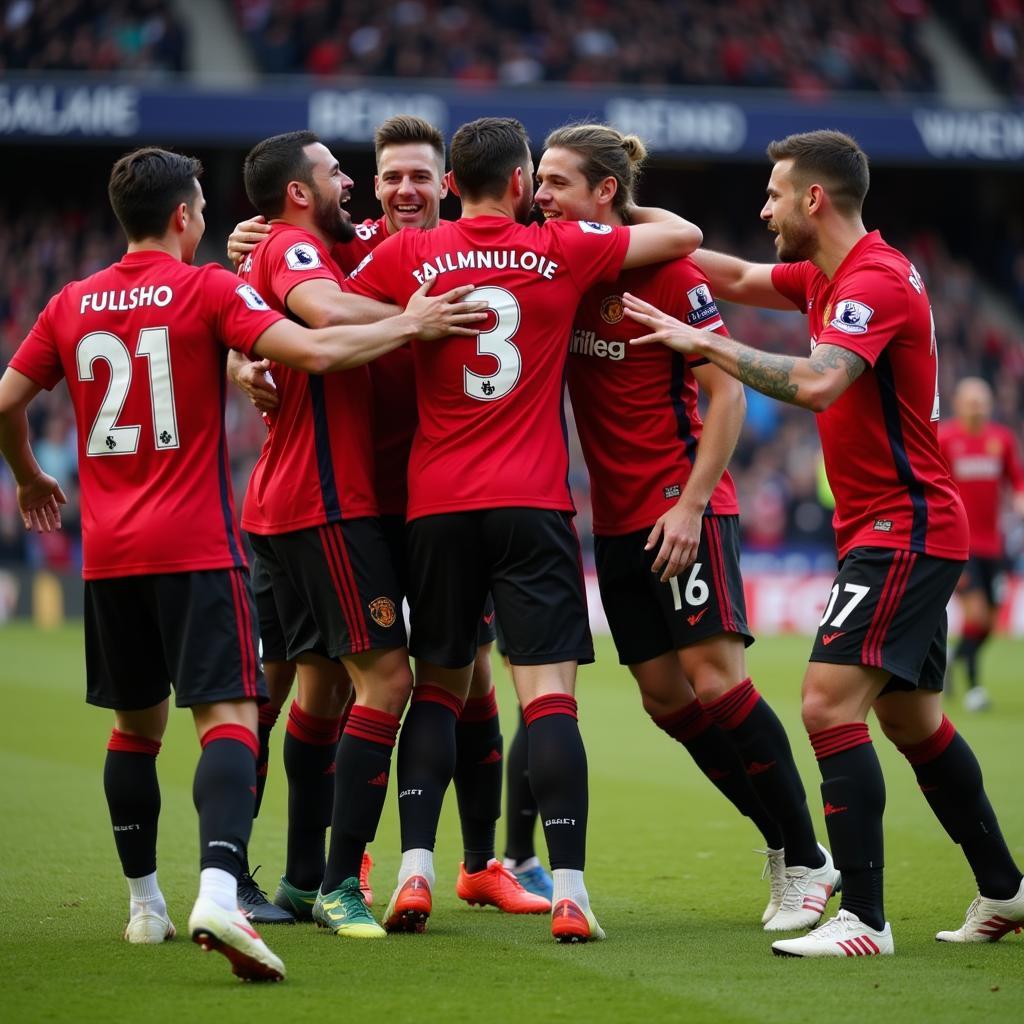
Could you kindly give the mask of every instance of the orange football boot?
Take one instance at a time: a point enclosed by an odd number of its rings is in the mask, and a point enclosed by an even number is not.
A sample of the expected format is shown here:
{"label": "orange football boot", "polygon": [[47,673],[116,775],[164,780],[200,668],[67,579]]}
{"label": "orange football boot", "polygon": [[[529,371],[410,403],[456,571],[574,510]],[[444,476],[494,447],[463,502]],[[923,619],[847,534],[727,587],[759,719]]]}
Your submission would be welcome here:
{"label": "orange football boot", "polygon": [[432,900],[429,882],[421,875],[413,875],[394,891],[384,916],[383,927],[387,932],[408,932],[423,933],[432,908]]}
{"label": "orange football boot", "polygon": [[551,928],[552,935],[559,943],[582,943],[605,939],[606,934],[600,926],[592,912],[583,910],[573,899],[562,899],[553,907]]}
{"label": "orange football boot", "polygon": [[359,886],[367,907],[373,906],[373,891],[370,879],[370,872],[373,866],[373,861],[368,851],[364,851],[359,872]]}
{"label": "orange football boot", "polygon": [[466,872],[464,864],[460,864],[460,869],[456,887],[457,896],[471,905],[494,906],[507,913],[518,914],[537,914],[550,912],[551,906],[549,899],[531,893],[524,888],[512,872],[497,859],[492,858],[484,870],[470,874]]}

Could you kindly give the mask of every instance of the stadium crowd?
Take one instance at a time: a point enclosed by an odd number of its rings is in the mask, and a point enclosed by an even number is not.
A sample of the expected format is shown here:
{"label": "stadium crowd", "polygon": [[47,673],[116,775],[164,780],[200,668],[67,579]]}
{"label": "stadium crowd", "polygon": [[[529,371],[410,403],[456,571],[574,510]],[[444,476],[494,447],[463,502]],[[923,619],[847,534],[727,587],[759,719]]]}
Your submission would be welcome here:
{"label": "stadium crowd", "polygon": [[[799,410],[748,391],[748,411],[744,432],[731,466],[739,494],[746,549],[772,552],[791,547],[831,552],[833,542],[827,492],[823,494],[819,471],[819,446],[813,420]],[[118,259],[124,245],[106,210],[52,210],[4,209],[0,239],[0,372],[48,299],[65,282],[83,277]],[[1019,432],[1024,428],[1024,349],[1006,329],[979,312],[980,280],[968,263],[953,256],[937,235],[925,232],[899,242],[929,282],[943,282],[931,292],[941,353],[941,390],[947,412],[956,379],[977,373],[994,384],[997,417]],[[62,532],[37,536],[23,531],[15,502],[13,482],[6,465],[0,464],[0,562],[21,562],[77,571],[80,565],[74,424],[63,383],[52,393],[43,393],[31,408],[39,458],[45,469],[63,482],[70,498]],[[799,316],[728,305],[722,307],[731,333],[752,345],[800,354],[806,351],[806,325]],[[232,463],[237,493],[242,493],[264,437],[263,423],[237,394],[230,395],[228,410]],[[573,432],[572,486],[579,510],[578,526],[588,559],[592,558],[588,476]],[[764,238],[756,232],[740,239],[708,228],[706,238],[708,246],[764,259]],[[222,256],[211,236],[203,258],[216,260]],[[1021,550],[1020,538],[1011,538],[1011,549]]]}
{"label": "stadium crowd", "polygon": [[854,9],[840,0],[781,6],[766,0],[751,0],[725,5],[709,0],[680,0],[670,5],[644,0],[609,3],[602,0],[451,2],[407,0],[385,5],[367,0],[234,0],[239,23],[261,68],[268,73],[309,73],[319,75],[421,77],[519,85],[546,81],[786,88],[809,96],[837,90],[878,91],[888,94],[929,90],[934,84],[933,67],[918,42],[917,25],[929,6],[922,0],[866,0]]}
{"label": "stadium crowd", "polygon": [[981,59],[981,65],[998,88],[1018,98],[1024,93],[1024,3],[1018,0],[935,0],[935,8],[956,30],[959,36]]}

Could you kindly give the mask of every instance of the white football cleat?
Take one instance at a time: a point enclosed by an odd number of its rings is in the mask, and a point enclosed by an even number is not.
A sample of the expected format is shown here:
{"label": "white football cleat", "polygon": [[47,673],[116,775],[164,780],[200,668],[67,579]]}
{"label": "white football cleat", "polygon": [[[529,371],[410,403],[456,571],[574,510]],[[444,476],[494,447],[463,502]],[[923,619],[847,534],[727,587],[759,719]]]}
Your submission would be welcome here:
{"label": "white football cleat", "polygon": [[234,974],[243,980],[258,981],[268,980],[281,981],[285,976],[285,965],[266,945],[247,917],[239,910],[227,911],[208,897],[199,896],[190,915],[188,926],[192,939],[206,951],[218,951],[230,961]]}
{"label": "white football cleat", "polygon": [[135,944],[159,944],[175,937],[177,931],[166,912],[141,911],[130,917],[123,937],[130,943]]}
{"label": "white football cleat", "polygon": [[890,926],[887,921],[882,930],[876,930],[862,923],[857,916],[848,911],[840,909],[834,918],[802,937],[777,941],[772,944],[773,953],[778,956],[801,957],[852,957],[886,955],[894,955],[894,945]]}
{"label": "white football cleat", "polygon": [[770,898],[761,919],[762,925],[766,925],[775,915],[780,908],[786,885],[786,868],[783,849],[775,850],[768,848],[754,852],[765,855],[766,859],[761,878],[768,877],[770,882]]}
{"label": "white football cleat", "polygon": [[989,710],[991,707],[991,700],[989,695],[983,686],[977,686],[967,690],[963,699],[964,708],[969,711],[975,712]]}
{"label": "white football cleat", "polygon": [[825,858],[825,863],[817,868],[794,866],[785,868],[785,885],[778,911],[764,926],[765,931],[795,930],[814,926],[823,915],[827,902],[840,886],[841,876],[834,866],[831,855],[820,843],[819,847]]}
{"label": "white football cleat", "polygon": [[936,936],[937,941],[962,943],[975,942],[995,942],[1011,932],[1020,933],[1024,927],[1024,880],[1022,880],[1018,893],[1008,900],[995,900],[978,895],[969,906],[964,923],[960,928],[954,931],[939,931]]}

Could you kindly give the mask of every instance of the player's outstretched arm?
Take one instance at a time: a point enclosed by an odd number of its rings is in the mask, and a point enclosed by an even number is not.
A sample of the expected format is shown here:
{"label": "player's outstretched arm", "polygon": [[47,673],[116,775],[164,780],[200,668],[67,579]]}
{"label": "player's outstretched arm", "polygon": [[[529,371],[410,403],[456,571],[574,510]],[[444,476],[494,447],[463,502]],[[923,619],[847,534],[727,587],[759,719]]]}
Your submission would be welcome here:
{"label": "player's outstretched arm", "polygon": [[646,551],[661,545],[652,566],[652,572],[661,572],[661,581],[665,582],[683,572],[695,559],[701,535],[704,511],[730,460],[739,438],[746,412],[746,401],[742,383],[714,365],[702,365],[693,369],[693,373],[708,402],[700,440],[688,479],[677,502],[658,519],[646,543]]}
{"label": "player's outstretched arm", "polygon": [[681,217],[664,209],[648,207],[633,207],[629,210],[630,234],[629,244],[623,264],[623,269],[689,256],[701,243],[703,236],[700,228]]}
{"label": "player's outstretched arm", "polygon": [[772,264],[752,263],[736,257],[699,247],[693,254],[692,258],[708,278],[713,292],[718,297],[725,300],[748,305],[792,311],[795,307],[789,299],[776,290],[772,280]]}
{"label": "player's outstretched arm", "polygon": [[787,356],[754,349],[735,340],[692,328],[629,293],[623,295],[625,314],[650,329],[651,333],[634,340],[630,344],[648,344],[659,342],[679,352],[702,355],[733,377],[771,397],[818,412],[825,411],[860,376],[867,364],[865,360],[848,349],[829,344],[819,344],[809,358]]}
{"label": "player's outstretched arm", "polygon": [[262,215],[258,215],[252,218],[238,223],[229,235],[227,245],[227,256],[237,268],[245,258],[271,230],[270,226]]}
{"label": "player's outstretched arm", "polygon": [[417,338],[427,341],[454,335],[476,336],[480,331],[473,325],[486,318],[486,303],[460,301],[476,286],[464,285],[437,296],[427,295],[434,278],[429,278],[413,295],[403,313],[372,324],[337,326],[311,330],[286,319],[279,320],[262,333],[253,347],[253,353],[262,358],[269,358],[309,373],[319,374],[347,369],[362,365]]}
{"label": "player's outstretched arm", "polygon": [[25,529],[41,532],[51,532],[61,527],[60,505],[68,501],[57,480],[43,472],[35,459],[29,439],[27,407],[41,389],[27,377],[9,367],[0,380],[0,452],[11,468],[17,484],[17,498]]}
{"label": "player's outstretched arm", "polygon": [[286,300],[289,311],[311,328],[345,325],[368,324],[402,313],[402,307],[364,296],[344,291],[336,280],[321,278],[300,283],[289,291]]}

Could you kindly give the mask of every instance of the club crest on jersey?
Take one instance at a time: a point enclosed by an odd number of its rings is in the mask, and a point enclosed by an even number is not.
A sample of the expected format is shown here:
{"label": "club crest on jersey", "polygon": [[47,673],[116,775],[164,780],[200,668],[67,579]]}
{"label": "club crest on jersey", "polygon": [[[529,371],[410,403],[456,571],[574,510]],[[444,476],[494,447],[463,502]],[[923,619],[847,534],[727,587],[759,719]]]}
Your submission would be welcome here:
{"label": "club crest on jersey", "polygon": [[290,247],[284,254],[286,265],[293,270],[310,270],[321,266],[321,259],[315,247],[305,242],[299,242]]}
{"label": "club crest on jersey", "polygon": [[270,307],[255,289],[247,282],[236,287],[236,292],[239,296],[250,309],[256,311],[268,311]]}
{"label": "club crest on jersey", "polygon": [[384,628],[388,628],[395,624],[397,617],[397,613],[395,604],[390,598],[384,597],[379,597],[370,602],[368,607],[372,618],[378,625]]}
{"label": "club crest on jersey", "polygon": [[602,235],[611,233],[612,229],[611,225],[603,224],[595,222],[581,221],[576,222],[582,232]]}
{"label": "club crest on jersey", "polygon": [[872,308],[861,302],[854,300],[842,300],[836,304],[834,316],[829,323],[830,326],[849,334],[861,334],[866,333],[868,323],[874,312]]}
{"label": "club crest on jersey", "polygon": [[600,309],[600,314],[603,320],[609,324],[616,324],[622,321],[624,314],[624,310],[622,297],[618,295],[609,295],[602,301]]}

